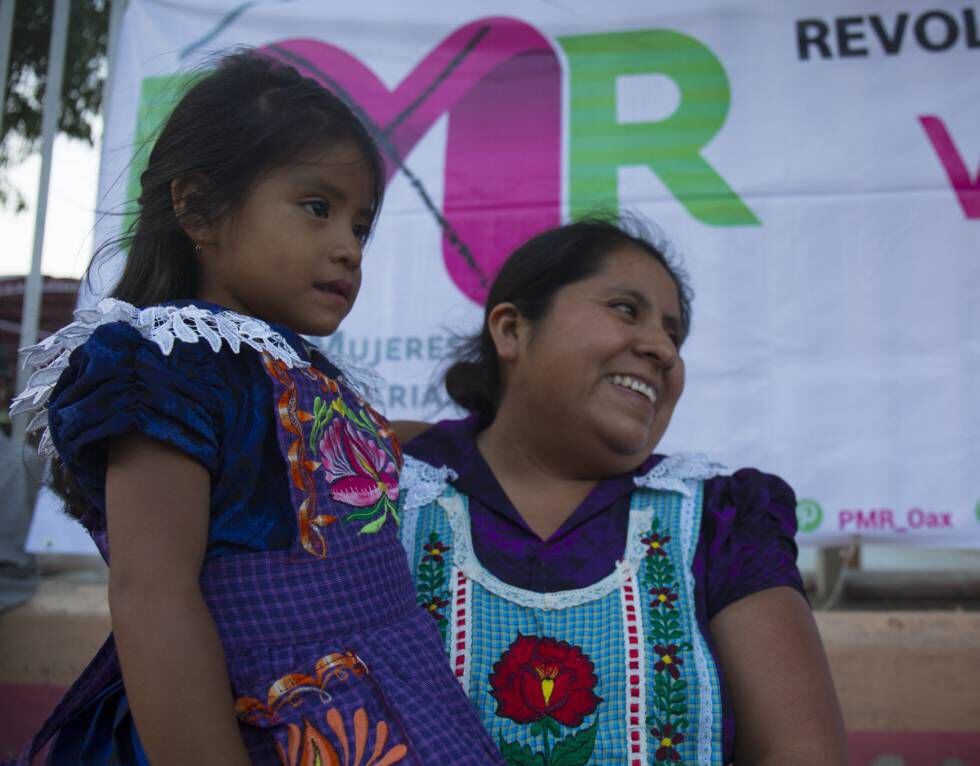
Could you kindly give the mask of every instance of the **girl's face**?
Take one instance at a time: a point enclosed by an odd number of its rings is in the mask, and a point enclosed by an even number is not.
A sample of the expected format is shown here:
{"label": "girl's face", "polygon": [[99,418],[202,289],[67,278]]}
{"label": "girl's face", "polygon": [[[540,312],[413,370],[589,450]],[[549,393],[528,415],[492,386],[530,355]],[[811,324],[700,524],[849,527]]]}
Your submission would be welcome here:
{"label": "girl's face", "polygon": [[608,254],[599,273],[560,289],[555,295],[547,314],[535,325],[508,372],[505,396],[513,390],[527,409],[527,415],[552,432],[553,449],[566,451],[569,463],[617,472],[633,469],[649,455],[666,430],[684,386],[684,365],[677,349],[683,338],[677,287],[667,270],[653,257],[637,248],[628,246]]}
{"label": "girl's face", "polygon": [[287,327],[296,332],[320,336],[332,334],[352,307],[360,287],[362,250],[372,223],[372,179],[369,166],[359,148],[352,142],[344,142],[265,173],[256,181],[238,209],[217,222],[201,253],[202,285],[200,298]]}

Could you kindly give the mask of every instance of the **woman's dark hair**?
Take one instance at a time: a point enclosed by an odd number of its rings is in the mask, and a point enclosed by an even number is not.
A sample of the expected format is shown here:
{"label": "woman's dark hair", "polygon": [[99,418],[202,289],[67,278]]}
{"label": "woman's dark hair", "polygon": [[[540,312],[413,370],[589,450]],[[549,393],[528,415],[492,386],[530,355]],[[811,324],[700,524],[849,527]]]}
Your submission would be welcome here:
{"label": "woman's dark hair", "polygon": [[480,332],[459,342],[444,378],[448,394],[455,403],[478,416],[482,425],[488,425],[495,417],[501,394],[501,378],[495,345],[490,334],[487,320],[493,308],[502,303],[512,303],[524,318],[533,324],[546,315],[556,293],[566,286],[591,277],[600,271],[608,255],[619,248],[632,247],[647,253],[664,267],[676,285],[679,299],[683,337],[687,336],[690,327],[692,293],[686,276],[644,232],[637,221],[595,217],[582,219],[537,235],[511,254],[494,280],[485,305],[484,322]]}
{"label": "woman's dark hair", "polygon": [[140,307],[170,300],[197,297],[199,270],[193,242],[184,231],[172,204],[171,184],[175,179],[199,176],[207,183],[189,198],[181,219],[212,221],[237,209],[260,174],[309,153],[343,141],[353,141],[361,151],[373,177],[372,212],[376,216],[381,205],[385,182],[384,163],[374,140],[346,103],[314,80],[302,76],[295,68],[251,49],[224,56],[214,69],[203,74],[180,99],[156,139],[141,177],[136,219],[126,234],[102,247],[93,262],[98,260],[102,250],[120,248],[128,250],[123,273],[111,296]]}
{"label": "woman's dark hair", "polygon": [[[128,250],[123,273],[111,296],[140,307],[177,299],[198,297],[199,269],[193,243],[183,229],[172,204],[171,185],[175,179],[199,176],[207,181],[191,197],[180,217],[185,221],[211,221],[236,211],[257,179],[267,171],[339,142],[352,141],[360,150],[372,175],[372,215],[376,217],[381,205],[385,183],[384,163],[374,140],[346,103],[315,81],[302,76],[295,68],[250,49],[224,56],[213,70],[205,72],[181,97],[155,141],[141,177],[135,220],[127,233],[101,246],[92,261],[94,268],[103,255],[118,248]],[[68,514],[83,520],[91,508],[77,482],[57,458],[52,461],[51,488],[63,499]]]}

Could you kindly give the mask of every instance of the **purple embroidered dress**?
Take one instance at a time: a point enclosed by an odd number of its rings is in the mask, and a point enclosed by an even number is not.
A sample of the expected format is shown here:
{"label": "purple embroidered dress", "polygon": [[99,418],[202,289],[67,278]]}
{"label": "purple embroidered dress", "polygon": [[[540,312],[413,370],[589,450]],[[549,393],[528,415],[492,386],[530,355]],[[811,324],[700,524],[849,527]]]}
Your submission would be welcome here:
{"label": "purple embroidered dress", "polygon": [[[255,764],[495,764],[501,759],[449,670],[432,620],[418,608],[403,550],[397,539],[400,448],[386,421],[346,384],[340,371],[292,332],[206,304],[183,302],[140,310],[110,299],[40,346],[28,357],[41,372],[25,399],[47,404],[47,422],[54,447],[94,507],[83,521],[108,561],[111,552],[105,525],[105,450],[107,438],[135,431],[180,449],[208,468],[212,481],[209,538],[200,583],[224,648],[239,727]],[[53,735],[50,762],[65,764],[148,763],[129,711],[111,636],[23,756],[23,763]]]}
{"label": "purple embroidered dress", "polygon": [[[466,496],[472,551],[482,568],[507,586],[542,594],[585,589],[609,576],[624,557],[635,478],[648,473],[665,458],[655,454],[633,473],[599,482],[584,501],[548,540],[540,540],[515,510],[475,445],[476,418],[454,421],[444,421],[405,445],[406,454],[433,467],[450,469],[449,484]],[[759,590],[787,585],[805,594],[796,561],[797,549],[793,539],[796,530],[795,497],[790,487],[778,477],[744,468],[729,476],[718,476],[704,480],[700,530],[692,561],[696,625],[712,655],[716,655],[708,624],[726,606]],[[721,666],[716,663],[721,695],[721,761],[728,764],[734,757],[735,721]],[[424,604],[439,624],[452,626],[453,605],[450,598],[431,598]],[[451,561],[453,553],[440,542],[421,543],[429,560]],[[653,533],[642,540],[656,554],[660,547],[678,544]],[[652,595],[663,604],[660,610],[671,609],[677,596],[664,589]]]}

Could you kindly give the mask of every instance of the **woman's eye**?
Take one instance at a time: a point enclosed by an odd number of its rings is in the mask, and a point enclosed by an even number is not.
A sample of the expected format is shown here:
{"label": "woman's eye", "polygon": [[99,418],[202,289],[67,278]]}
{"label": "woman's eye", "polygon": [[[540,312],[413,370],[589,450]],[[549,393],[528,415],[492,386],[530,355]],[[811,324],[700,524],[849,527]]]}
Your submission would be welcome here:
{"label": "woman's eye", "polygon": [[329,205],[326,201],[318,199],[302,202],[302,207],[309,213],[315,217],[320,218],[326,218],[329,212]]}
{"label": "woman's eye", "polygon": [[631,303],[620,301],[611,304],[611,308],[630,317],[635,318],[638,312],[635,306]]}
{"label": "woman's eye", "polygon": [[352,227],[352,231],[355,237],[362,246],[365,245],[370,235],[370,226],[366,225],[356,225]]}

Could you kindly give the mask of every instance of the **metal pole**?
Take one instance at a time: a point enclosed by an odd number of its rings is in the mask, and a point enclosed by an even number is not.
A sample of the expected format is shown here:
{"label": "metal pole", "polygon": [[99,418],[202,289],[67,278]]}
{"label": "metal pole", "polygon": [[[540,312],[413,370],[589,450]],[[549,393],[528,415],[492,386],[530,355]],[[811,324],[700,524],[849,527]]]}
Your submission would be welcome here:
{"label": "metal pole", "polygon": [[[15,0],[0,0],[0,39],[0,101],[2,101],[5,94],[8,75],[15,6]],[[4,100],[0,105],[0,130],[2,128],[6,110],[6,104]]]}
{"label": "metal pole", "polygon": [[111,118],[111,111],[112,79],[115,72],[116,59],[118,54],[118,43],[123,14],[127,5],[127,0],[110,0],[110,16],[106,59],[107,63],[106,75],[103,86],[103,137],[105,133],[105,128]]}
{"label": "metal pole", "polygon": [[[21,348],[36,343],[39,324],[42,285],[41,266],[53,148],[60,110],[60,98],[65,60],[68,25],[70,14],[70,0],[55,0],[44,100],[43,104],[41,166],[37,199],[31,270],[26,280],[22,312],[20,343]],[[25,371],[19,368],[17,379],[17,392],[22,391],[26,383]],[[16,436],[23,437],[24,418],[18,418],[14,425]]]}

